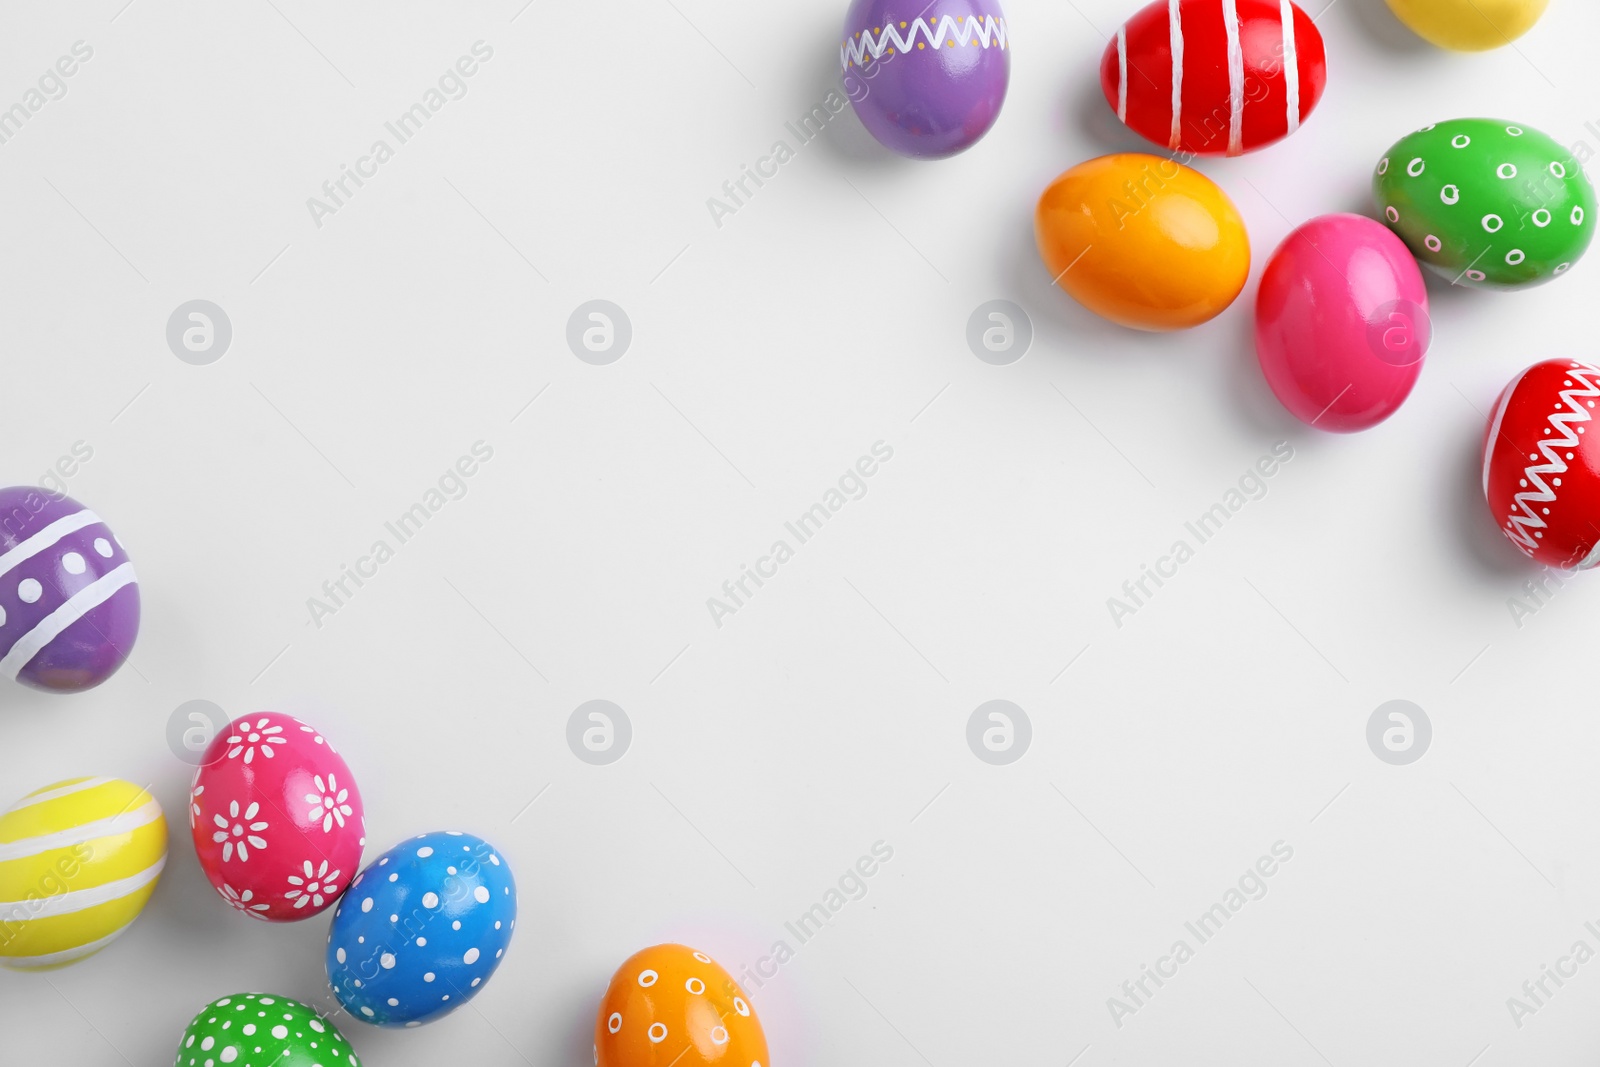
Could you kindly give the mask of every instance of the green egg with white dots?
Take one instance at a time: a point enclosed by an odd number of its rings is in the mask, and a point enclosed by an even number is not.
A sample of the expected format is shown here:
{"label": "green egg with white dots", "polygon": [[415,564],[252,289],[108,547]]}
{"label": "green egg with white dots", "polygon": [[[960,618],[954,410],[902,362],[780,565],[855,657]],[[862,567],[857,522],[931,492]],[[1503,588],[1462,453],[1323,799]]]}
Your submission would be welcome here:
{"label": "green egg with white dots", "polygon": [[1596,195],[1580,159],[1549,136],[1527,125],[1500,120],[1471,118],[1446,121],[1417,130],[1392,146],[1377,166],[1373,184],[1375,198],[1384,220],[1404,241],[1420,262],[1454,284],[1501,290],[1527,289],[1571,272],[1591,243],[1596,227]]}
{"label": "green egg with white dots", "polygon": [[187,1027],[178,1049],[174,1067],[360,1067],[360,1062],[346,1039],[331,1022],[307,1005],[286,997],[271,994],[245,993],[221,998],[204,1008]]}

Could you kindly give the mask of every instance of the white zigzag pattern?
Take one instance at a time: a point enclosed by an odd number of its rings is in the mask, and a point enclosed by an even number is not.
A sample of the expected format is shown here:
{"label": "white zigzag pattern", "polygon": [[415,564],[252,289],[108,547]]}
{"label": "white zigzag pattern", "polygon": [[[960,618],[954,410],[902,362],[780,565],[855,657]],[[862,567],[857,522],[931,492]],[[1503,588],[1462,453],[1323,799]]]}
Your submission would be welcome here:
{"label": "white zigzag pattern", "polygon": [[931,27],[925,18],[917,18],[904,37],[894,25],[886,26],[875,40],[871,30],[862,31],[856,39],[846,41],[841,49],[841,66],[848,68],[851,64],[863,65],[869,55],[872,60],[879,59],[891,44],[901,53],[913,49],[920,33],[934,49],[942,47],[947,40],[953,40],[964,46],[968,45],[975,35],[984,48],[995,46],[1007,48],[1006,21],[990,16],[971,16],[959,17],[947,15],[937,18],[937,27]]}
{"label": "white zigzag pattern", "polygon": [[1600,386],[1595,383],[1593,370],[1575,365],[1566,371],[1568,378],[1578,380],[1585,388],[1564,389],[1558,394],[1568,411],[1550,415],[1549,422],[1560,434],[1540,441],[1537,447],[1546,460],[1542,463],[1530,463],[1524,470],[1524,477],[1531,488],[1514,496],[1512,513],[1508,516],[1504,533],[1529,556],[1538,544],[1534,532],[1548,527],[1535,506],[1555,501],[1557,496],[1553,486],[1546,482],[1545,475],[1558,477],[1569,469],[1560,452],[1577,448],[1580,439],[1572,424],[1589,422],[1593,418],[1581,398],[1600,397]]}

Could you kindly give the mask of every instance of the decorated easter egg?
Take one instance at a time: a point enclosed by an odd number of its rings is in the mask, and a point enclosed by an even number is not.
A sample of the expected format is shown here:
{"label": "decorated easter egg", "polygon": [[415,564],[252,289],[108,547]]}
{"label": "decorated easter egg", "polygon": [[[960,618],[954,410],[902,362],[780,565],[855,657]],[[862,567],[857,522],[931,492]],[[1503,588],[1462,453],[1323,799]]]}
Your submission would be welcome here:
{"label": "decorated easter egg", "polygon": [[645,949],[628,959],[613,976],[597,1014],[594,1042],[596,1067],[764,1067],[771,1063],[763,1030],[743,990],[724,969],[704,953],[675,943]]}
{"label": "decorated easter egg", "polygon": [[1255,335],[1258,358],[1271,389],[1288,410],[1305,423],[1332,432],[1362,431],[1388,418],[1409,395],[1419,375],[1431,338],[1427,293],[1420,270],[1404,244],[1382,224],[1358,215],[1336,214],[1313,219],[1294,230],[1274,252],[1263,273],[1257,298]]}
{"label": "decorated easter egg", "polygon": [[1548,6],[1549,0],[1388,0],[1389,7],[1397,17],[1419,36],[1440,47],[1460,51],[1478,51],[1502,47],[1525,33],[1541,17]]}
{"label": "decorated easter egg", "polygon": [[262,712],[235,719],[215,736],[203,754],[192,785],[189,826],[201,868],[224,901],[249,917],[271,921],[292,921],[311,917],[334,903],[359,867],[365,840],[364,808],[353,774],[331,743],[311,726],[283,713]]}
{"label": "decorated easter egg", "polygon": [[154,890],[167,858],[167,827],[160,805],[147,790],[126,781],[97,777],[64,780],[28,794],[0,816],[0,965],[17,970],[51,969],[83,959],[108,945],[134,922]]}
{"label": "decorated easter egg", "polygon": [[914,158],[939,159],[964,151],[984,136],[998,118],[1008,88],[1010,55],[1006,21],[996,0],[854,0],[847,15],[841,55],[846,91],[862,123],[877,140],[895,152]]}
{"label": "decorated easter egg", "polygon": [[1590,569],[1600,562],[1600,446],[1595,440],[1596,401],[1600,401],[1600,368],[1568,359],[1552,359],[1533,365],[1517,376],[1501,394],[1490,420],[1484,443],[1483,488],[1491,513],[1504,534],[1527,557],[1546,566],[1568,569]]}
{"label": "decorated easter egg", "polygon": [[220,998],[202,1009],[187,1027],[180,1042],[174,1067],[216,1067],[220,1064],[236,1067],[360,1067],[360,1062],[349,1043],[332,1022],[304,1004],[280,995],[245,993]]}
{"label": "decorated easter egg", "polygon": [[517,909],[515,882],[505,857],[479,837],[455,831],[422,834],[388,850],[356,878],[335,913],[326,952],[326,969],[335,995],[354,1018],[383,1027],[414,1027],[446,1015],[476,995],[497,969],[511,940]]}
{"label": "decorated easter egg", "polygon": [[134,645],[140,617],[140,599],[133,567],[119,540],[96,514],[70,498],[35,487],[0,488],[0,674],[46,692],[78,692],[101,684],[121,666]]}
{"label": "decorated easter egg", "polygon": [[1567,272],[1587,250],[1595,231],[1595,191],[1579,160],[1548,136],[1529,127],[1491,119],[1458,119],[1425,127],[1396,142],[1377,165],[1373,192],[1386,220],[1423,264],[1453,283],[1495,289],[1519,289],[1539,285]]}
{"label": "decorated easter egg", "polygon": [[1108,44],[1101,62],[1101,89],[1121,120],[1144,137],[1173,151],[1234,156],[1269,145],[1296,131],[1319,101],[1326,83],[1326,60],[1321,32],[1303,10],[1289,0],[1155,0],[1132,17]]}
{"label": "decorated easter egg", "polygon": [[1225,193],[1205,176],[1172,160],[1137,152],[1095,158],[1063,173],[1043,194],[1036,208],[1035,235],[1041,255],[1055,283],[1092,311],[1123,326],[1152,331],[1184,329],[1210,320],[1231,304],[1245,285],[1250,265],[1250,248],[1243,220]]}

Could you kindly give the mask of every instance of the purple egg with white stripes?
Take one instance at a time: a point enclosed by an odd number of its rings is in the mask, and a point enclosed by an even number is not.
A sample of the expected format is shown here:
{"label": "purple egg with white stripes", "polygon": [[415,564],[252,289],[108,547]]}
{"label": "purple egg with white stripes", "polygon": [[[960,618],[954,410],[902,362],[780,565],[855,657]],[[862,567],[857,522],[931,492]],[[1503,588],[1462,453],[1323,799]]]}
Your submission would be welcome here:
{"label": "purple egg with white stripes", "polygon": [[30,486],[0,489],[0,674],[46,692],[79,692],[100,685],[122,665],[135,643],[140,619],[140,597],[132,563],[114,534],[96,514],[70,498]]}
{"label": "purple egg with white stripes", "polygon": [[1009,82],[1010,56],[1007,23],[997,2],[983,0],[854,0],[847,16],[841,58],[846,92],[864,126],[878,141],[899,154],[918,159],[938,159],[961,153],[981,139],[995,123],[1003,106]]}

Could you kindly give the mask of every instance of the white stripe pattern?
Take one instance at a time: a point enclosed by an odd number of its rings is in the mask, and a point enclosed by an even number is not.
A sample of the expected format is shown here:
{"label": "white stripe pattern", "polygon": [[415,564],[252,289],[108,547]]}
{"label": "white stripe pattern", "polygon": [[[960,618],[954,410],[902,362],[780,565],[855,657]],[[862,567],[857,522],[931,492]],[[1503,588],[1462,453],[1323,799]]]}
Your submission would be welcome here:
{"label": "white stripe pattern", "polygon": [[1228,65],[1230,122],[1227,155],[1234,156],[1242,154],[1242,124],[1245,102],[1244,61],[1240,36],[1240,22],[1237,10],[1236,0],[1224,0],[1221,6],[1226,40],[1226,53]]}
{"label": "white stripe pattern", "polygon": [[1282,47],[1286,90],[1286,134],[1292,134],[1300,127],[1300,80],[1294,22],[1294,6],[1291,0],[1281,0]]}
{"label": "white stripe pattern", "polygon": [[106,601],[124,586],[135,584],[137,580],[131,563],[125,562],[88,585],[43,619],[31,630],[22,636],[0,660],[0,676],[14,680],[22,669],[46,646],[71,625]]}
{"label": "white stripe pattern", "polygon": [[117,900],[134,893],[155,881],[164,868],[167,856],[164,852],[154,864],[130,877],[83,889],[32,900],[0,902],[0,922],[13,923],[53,917],[81,911]]}
{"label": "white stripe pattern", "polygon": [[1126,23],[1118,28],[1117,39],[1118,71],[1118,89],[1117,112],[1119,120],[1126,122],[1127,114],[1127,96],[1128,84],[1126,30]]}
{"label": "white stripe pattern", "polygon": [[88,956],[102,949],[122,934],[132,924],[130,922],[107,936],[79,946],[59,952],[27,957],[5,957],[3,965],[8,968],[18,970],[36,970],[70,963]]}
{"label": "white stripe pattern", "polygon": [[8,862],[29,857],[43,852],[89,842],[100,838],[126,834],[163,819],[163,814],[158,802],[152,798],[138,808],[103,819],[93,821],[52,833],[0,844],[0,862]]}
{"label": "white stripe pattern", "polygon": [[1169,0],[1168,5],[1172,79],[1171,126],[1169,145],[1170,150],[1178,150],[1181,144],[1182,84],[1184,60],[1184,40],[1180,9],[1180,0]]}
{"label": "white stripe pattern", "polygon": [[102,777],[92,777],[72,784],[43,790],[25,797],[10,809],[7,814],[25,809],[32,806],[110,783],[113,779]]}
{"label": "white stripe pattern", "polygon": [[88,526],[99,524],[103,521],[92,511],[85,509],[57,520],[0,556],[0,576],[29,559],[53,546],[66,536]]}

